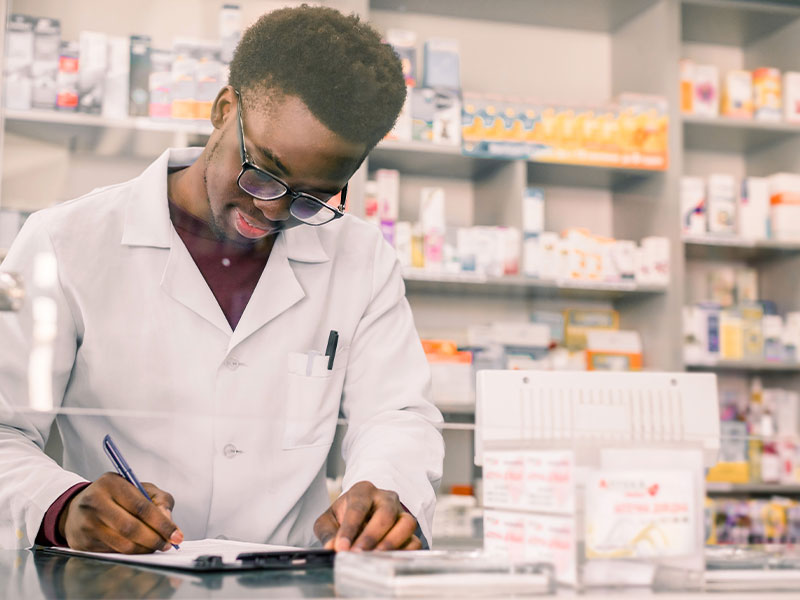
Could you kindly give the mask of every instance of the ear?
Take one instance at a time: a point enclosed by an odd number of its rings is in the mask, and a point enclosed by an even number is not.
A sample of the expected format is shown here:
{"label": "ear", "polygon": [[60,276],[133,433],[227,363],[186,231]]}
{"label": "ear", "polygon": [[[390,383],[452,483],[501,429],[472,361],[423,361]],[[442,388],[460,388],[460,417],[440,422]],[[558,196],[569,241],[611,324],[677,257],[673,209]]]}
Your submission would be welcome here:
{"label": "ear", "polygon": [[212,124],[215,129],[222,129],[229,115],[232,115],[236,107],[237,98],[232,86],[229,85],[222,88],[219,92],[212,106],[210,119]]}

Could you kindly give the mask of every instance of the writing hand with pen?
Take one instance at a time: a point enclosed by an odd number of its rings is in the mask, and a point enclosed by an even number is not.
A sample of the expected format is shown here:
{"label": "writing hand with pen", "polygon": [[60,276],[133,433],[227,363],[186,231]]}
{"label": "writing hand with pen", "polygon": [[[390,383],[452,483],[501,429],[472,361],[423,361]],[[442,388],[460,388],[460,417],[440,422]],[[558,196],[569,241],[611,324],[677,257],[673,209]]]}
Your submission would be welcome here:
{"label": "writing hand with pen", "polygon": [[109,472],[104,474],[75,496],[64,509],[59,520],[59,530],[71,549],[100,552],[115,552],[128,554],[145,553],[168,549],[174,544],[181,544],[184,535],[171,519],[171,511],[174,505],[173,496],[150,483],[141,483],[153,502],[145,498],[139,490],[118,474]]}
{"label": "writing hand with pen", "polygon": [[151,483],[141,483],[110,436],[106,435],[103,441],[104,450],[118,473],[106,473],[75,496],[66,506],[59,518],[59,530],[71,549],[101,552],[115,552],[128,554],[149,553],[159,550],[166,551],[172,546],[176,549],[183,540],[183,534],[171,519],[171,512],[175,502],[173,496]]}

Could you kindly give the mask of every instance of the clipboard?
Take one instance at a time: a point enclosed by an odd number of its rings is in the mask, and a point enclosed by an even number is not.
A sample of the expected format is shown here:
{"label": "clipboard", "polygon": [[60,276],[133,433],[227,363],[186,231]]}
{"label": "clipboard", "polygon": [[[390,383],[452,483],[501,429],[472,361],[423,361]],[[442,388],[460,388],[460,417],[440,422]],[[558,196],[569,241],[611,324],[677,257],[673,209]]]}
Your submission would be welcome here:
{"label": "clipboard", "polygon": [[[285,548],[261,551],[231,552],[228,548],[223,552],[186,555],[184,551],[164,553],[159,552],[151,554],[133,555],[110,553],[83,552],[67,548],[35,546],[34,551],[64,556],[77,557],[142,566],[193,572],[228,572],[262,570],[301,570],[325,568],[333,568],[335,551],[322,549]],[[253,543],[248,546],[259,546]]]}

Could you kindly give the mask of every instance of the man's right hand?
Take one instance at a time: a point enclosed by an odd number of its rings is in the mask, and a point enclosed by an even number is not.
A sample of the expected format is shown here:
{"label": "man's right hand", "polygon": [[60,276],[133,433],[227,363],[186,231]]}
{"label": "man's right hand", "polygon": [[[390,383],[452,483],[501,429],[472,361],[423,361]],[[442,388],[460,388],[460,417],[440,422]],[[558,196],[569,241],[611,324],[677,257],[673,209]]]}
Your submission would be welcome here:
{"label": "man's right hand", "polygon": [[149,483],[142,484],[152,499],[152,503],[147,500],[137,488],[115,473],[106,473],[72,498],[60,515],[58,527],[71,549],[99,552],[115,552],[129,554],[146,553],[169,549],[173,543],[180,544],[183,540],[183,534],[171,519],[171,511],[174,505],[174,499],[170,494]]}

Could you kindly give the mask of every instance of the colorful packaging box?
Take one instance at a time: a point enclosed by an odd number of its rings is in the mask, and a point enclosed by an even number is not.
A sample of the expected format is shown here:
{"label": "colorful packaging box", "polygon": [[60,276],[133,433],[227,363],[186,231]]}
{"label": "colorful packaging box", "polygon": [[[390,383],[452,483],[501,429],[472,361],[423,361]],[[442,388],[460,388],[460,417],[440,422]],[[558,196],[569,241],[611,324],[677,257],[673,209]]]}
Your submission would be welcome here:
{"label": "colorful packaging box", "polygon": [[172,65],[174,57],[171,51],[152,49],[149,52],[148,64],[149,73],[148,82],[148,112],[150,117],[158,119],[168,119],[172,117]]}
{"label": "colorful packaging box", "polygon": [[694,110],[694,96],[695,92],[694,71],[695,62],[689,59],[684,59],[679,62],[680,72],[680,109],[683,114],[693,114]]}
{"label": "colorful packaging box", "polygon": [[719,116],[720,99],[719,86],[719,73],[718,68],[714,65],[704,65],[696,64],[693,69],[694,73],[694,84],[693,113],[696,115],[711,118],[715,118]]}
{"label": "colorful packaging box", "polygon": [[134,116],[148,116],[149,112],[150,97],[151,49],[151,38],[147,35],[131,35],[130,40],[129,77],[129,115]]}
{"label": "colorful packaging box", "polygon": [[414,31],[398,29],[387,29],[386,39],[400,59],[406,84],[409,88],[417,85],[419,79],[417,65],[417,54],[416,47],[417,37]]}
{"label": "colorful packaging box", "polygon": [[755,119],[765,121],[780,121],[782,117],[782,83],[780,71],[777,69],[766,67],[762,67],[753,71],[754,110]]}
{"label": "colorful packaging box", "polygon": [[60,46],[59,67],[57,78],[57,87],[56,108],[59,110],[70,111],[76,111],[78,106],[78,81],[79,59],[79,44],[73,41],[71,42],[62,42]]}
{"label": "colorful packaging box", "polygon": [[681,225],[683,234],[701,236],[707,232],[707,224],[705,194],[705,182],[703,178],[699,177],[682,177],[680,190],[681,204]]}
{"label": "colorful packaging box", "polygon": [[746,118],[748,119],[753,117],[753,79],[752,72],[744,70],[734,70],[726,73],[723,86],[722,103],[722,112],[723,116],[734,118]]}
{"label": "colorful packaging box", "polygon": [[564,313],[565,329],[565,345],[572,350],[582,350],[586,348],[588,330],[619,330],[619,312],[612,310],[567,309]]}
{"label": "colorful packaging box", "polygon": [[789,173],[777,173],[768,177],[770,198],[770,234],[774,239],[784,241],[800,241],[800,175]]}

